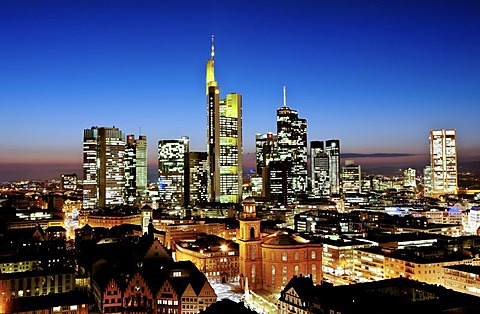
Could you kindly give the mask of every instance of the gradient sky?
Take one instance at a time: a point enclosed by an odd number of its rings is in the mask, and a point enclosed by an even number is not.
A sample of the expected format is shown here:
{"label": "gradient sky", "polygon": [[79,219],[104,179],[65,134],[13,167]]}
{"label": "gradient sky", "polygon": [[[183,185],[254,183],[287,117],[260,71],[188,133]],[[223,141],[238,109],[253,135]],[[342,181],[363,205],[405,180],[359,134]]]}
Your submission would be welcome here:
{"label": "gradient sky", "polygon": [[215,33],[216,77],[223,97],[231,91],[243,94],[243,121],[244,153],[254,152],[255,133],[276,132],[276,111],[283,103],[282,86],[287,85],[287,104],[308,121],[308,141],[340,138],[342,152],[359,153],[397,153],[428,154],[428,136],[431,129],[456,128],[460,159],[480,157],[480,1],[292,1],[155,1],[63,1],[35,1],[1,0],[0,8],[0,181],[44,175],[44,170],[56,177],[63,172],[81,168],[83,129],[93,126],[116,126],[126,133],[138,135],[140,130],[149,140],[149,162],[154,168],[158,140],[190,136],[192,151],[206,151],[205,62],[210,56],[210,36]]}

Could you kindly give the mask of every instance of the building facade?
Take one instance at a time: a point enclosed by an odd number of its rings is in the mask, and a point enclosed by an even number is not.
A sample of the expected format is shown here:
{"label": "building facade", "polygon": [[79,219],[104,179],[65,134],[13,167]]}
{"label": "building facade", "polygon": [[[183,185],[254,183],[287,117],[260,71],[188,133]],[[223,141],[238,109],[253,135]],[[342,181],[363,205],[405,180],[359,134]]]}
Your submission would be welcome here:
{"label": "building facade", "polygon": [[189,185],[190,205],[202,204],[206,203],[210,201],[208,190],[208,160],[206,152],[189,152]]}
{"label": "building facade", "polygon": [[330,190],[330,194],[340,194],[340,141],[335,139],[325,141],[325,152],[327,153],[329,160],[329,168]]}
{"label": "building facade", "polygon": [[269,168],[270,162],[278,160],[278,136],[270,132],[263,134],[256,134],[256,178],[261,180],[261,192],[256,194],[260,194],[262,196],[268,196],[268,194],[270,183],[270,179],[268,170]]}
{"label": "building facade", "polygon": [[237,242],[239,245],[239,258],[240,282],[241,286],[247,285],[252,290],[257,290],[261,289],[272,292],[279,292],[286,286],[288,282],[293,276],[306,275],[310,275],[315,284],[319,284],[323,280],[322,263],[322,245],[288,233],[278,232],[263,238],[260,232],[260,223],[261,219],[256,216],[256,209],[255,200],[251,198],[246,198],[243,203],[243,210],[241,218],[239,218],[239,230],[237,233]]}
{"label": "building facade", "polygon": [[328,156],[325,151],[324,142],[322,141],[310,141],[310,168],[311,170],[310,175],[311,191],[314,197],[325,198],[329,198],[330,194],[329,160]]}
{"label": "building facade", "polygon": [[362,181],[361,170],[361,166],[355,164],[353,160],[345,160],[345,164],[342,168],[341,176],[342,188],[342,194],[356,194],[361,193]]}
{"label": "building facade", "polygon": [[242,170],[243,166],[242,153],[242,95],[235,93],[227,94],[225,99],[220,99],[220,88],[215,80],[214,69],[214,45],[212,36],[212,45],[211,58],[207,61],[206,68],[207,120],[207,148],[209,168],[209,189],[210,199],[212,202],[229,203],[237,203],[241,201],[242,189]]}
{"label": "building facade", "polygon": [[138,196],[144,195],[147,185],[147,140],[146,136],[140,135],[138,139],[132,134],[126,136],[125,161],[125,193],[127,203],[132,204]]}
{"label": "building facade", "polygon": [[78,179],[76,174],[74,173],[72,174],[62,174],[61,177],[61,190],[65,191],[67,190],[71,190],[76,191],[78,183]]}
{"label": "building facade", "polygon": [[286,103],[286,87],[284,87],[284,103],[282,107],[277,110],[277,123],[278,145],[278,157],[280,161],[287,161],[291,162],[292,189],[295,195],[306,193],[308,185],[307,176],[307,121],[298,117],[298,112],[288,107]]}
{"label": "building facade", "polygon": [[185,136],[177,140],[160,140],[158,143],[158,185],[160,201],[165,204],[178,205],[187,206],[189,201],[189,176],[188,172],[189,142],[189,138]]}
{"label": "building facade", "polygon": [[458,187],[458,181],[456,137],[456,130],[444,130],[432,130],[430,133],[430,156],[432,195],[455,194]]}
{"label": "building facade", "polygon": [[125,184],[125,166],[124,162],[125,146],[124,133],[116,127],[91,127],[93,128],[84,130],[83,155],[83,208],[86,209],[118,206],[124,204]]}

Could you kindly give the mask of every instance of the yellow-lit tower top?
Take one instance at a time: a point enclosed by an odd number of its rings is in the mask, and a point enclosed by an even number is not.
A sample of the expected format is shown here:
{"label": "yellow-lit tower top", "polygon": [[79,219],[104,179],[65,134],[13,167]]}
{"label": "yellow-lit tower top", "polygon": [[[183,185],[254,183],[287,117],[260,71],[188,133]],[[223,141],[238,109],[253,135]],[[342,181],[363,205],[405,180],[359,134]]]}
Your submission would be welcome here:
{"label": "yellow-lit tower top", "polygon": [[215,56],[214,47],[214,35],[212,35],[211,55],[211,59],[207,60],[206,67],[206,93],[208,96],[208,88],[211,86],[217,86],[217,82],[215,81],[214,68],[214,54]]}

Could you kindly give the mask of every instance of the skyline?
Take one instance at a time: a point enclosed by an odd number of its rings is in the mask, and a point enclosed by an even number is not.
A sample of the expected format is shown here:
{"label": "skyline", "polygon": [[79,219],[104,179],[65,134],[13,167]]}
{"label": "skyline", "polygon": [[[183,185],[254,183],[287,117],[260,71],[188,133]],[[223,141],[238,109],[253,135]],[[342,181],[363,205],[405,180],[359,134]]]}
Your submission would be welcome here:
{"label": "skyline", "polygon": [[[399,153],[407,156],[391,158],[390,163],[407,164],[409,154],[428,160],[428,136],[431,129],[457,129],[459,161],[480,159],[479,126],[475,113],[479,113],[480,61],[480,3],[472,1],[407,1],[400,3],[393,1],[325,2],[302,6],[290,1],[194,2],[170,3],[118,1],[93,2],[31,1],[1,1],[0,6],[0,26],[4,31],[4,42],[0,54],[0,96],[3,135],[0,139],[0,181],[29,178],[35,169],[59,174],[82,164],[82,130],[94,126],[116,127],[128,134],[147,135],[149,168],[156,167],[158,141],[189,136],[191,143],[190,151],[206,151],[205,61],[210,57],[210,37],[215,34],[216,77],[223,95],[236,91],[243,95],[243,150],[245,154],[254,152],[255,133],[276,132],[275,111],[283,105],[282,86],[287,85],[287,105],[307,120],[308,142],[315,140],[340,139],[342,153],[358,154]],[[360,158],[355,163],[382,163],[386,158]]]}

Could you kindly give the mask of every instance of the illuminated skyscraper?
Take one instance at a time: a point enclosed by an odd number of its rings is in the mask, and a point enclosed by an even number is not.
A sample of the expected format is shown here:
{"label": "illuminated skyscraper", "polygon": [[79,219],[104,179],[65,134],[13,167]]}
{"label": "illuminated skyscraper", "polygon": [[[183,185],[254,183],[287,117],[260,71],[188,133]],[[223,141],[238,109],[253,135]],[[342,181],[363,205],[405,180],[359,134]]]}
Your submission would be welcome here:
{"label": "illuminated skyscraper", "polygon": [[346,160],[341,172],[342,190],[343,194],[352,194],[361,193],[361,166],[354,164],[354,160]]}
{"label": "illuminated skyscraper", "polygon": [[158,143],[158,176],[159,196],[162,203],[174,205],[188,205],[188,171],[189,141],[189,137],[182,137],[181,139],[173,140],[160,140]]}
{"label": "illuminated skyscraper", "polygon": [[316,197],[325,198],[329,198],[330,194],[329,162],[329,158],[325,151],[324,142],[322,141],[310,141],[310,148],[311,186],[312,194]]}
{"label": "illuminated skyscraper", "polygon": [[326,140],[325,152],[327,153],[329,160],[329,167],[330,189],[330,194],[340,194],[340,144],[339,140]]}
{"label": "illuminated skyscraper", "polygon": [[125,184],[125,167],[124,160],[125,146],[124,133],[117,128],[93,127],[84,131],[83,158],[83,209],[90,209],[100,207],[111,207],[124,204]]}
{"label": "illuminated skyscraper", "polygon": [[261,195],[267,196],[267,190],[269,189],[270,181],[268,168],[270,163],[275,160],[278,160],[278,138],[276,134],[270,133],[264,134],[256,134],[256,176],[261,180],[262,184],[262,191]]}
{"label": "illuminated skyscraper", "polygon": [[209,188],[210,200],[213,202],[230,203],[237,203],[241,201],[242,183],[242,95],[234,93],[226,95],[226,99],[220,99],[220,88],[215,80],[214,69],[214,44],[212,35],[212,43],[211,58],[207,61],[206,68],[206,78],[207,110],[208,114],[207,121],[207,149],[209,165]]}
{"label": "illuminated skyscraper", "polygon": [[201,204],[209,202],[208,185],[208,161],[206,152],[189,152],[189,184],[190,204],[193,205],[197,204]]}
{"label": "illuminated skyscraper", "polygon": [[137,140],[132,133],[131,135],[127,135],[125,153],[125,179],[126,197],[127,203],[132,203],[137,197],[142,195],[146,189],[147,185],[147,143],[146,136],[140,136]]}
{"label": "illuminated skyscraper", "polygon": [[291,162],[292,189],[295,194],[306,193],[307,187],[307,123],[306,119],[299,119],[297,111],[286,106],[286,89],[284,86],[284,103],[282,107],[277,110],[277,123],[278,145],[278,156],[280,161],[287,161]]}
{"label": "illuminated skyscraper", "polygon": [[415,191],[417,186],[416,183],[416,170],[412,168],[408,168],[403,171],[404,176],[404,182],[403,187],[410,190]]}
{"label": "illuminated skyscraper", "polygon": [[457,170],[456,138],[456,130],[432,130],[430,133],[430,157],[432,193],[437,195],[442,194],[450,194],[455,193],[458,187]]}

